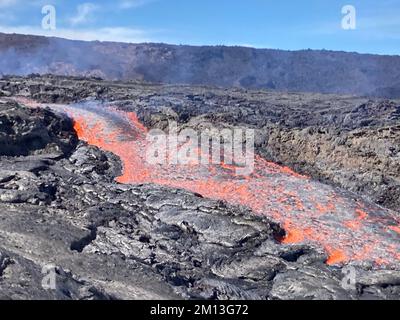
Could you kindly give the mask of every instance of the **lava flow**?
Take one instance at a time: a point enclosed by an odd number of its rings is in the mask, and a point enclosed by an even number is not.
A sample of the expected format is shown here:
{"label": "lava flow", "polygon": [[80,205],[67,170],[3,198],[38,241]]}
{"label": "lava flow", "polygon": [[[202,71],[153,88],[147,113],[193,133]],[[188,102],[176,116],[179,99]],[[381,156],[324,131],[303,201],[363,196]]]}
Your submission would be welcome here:
{"label": "lava flow", "polygon": [[327,251],[329,258],[327,263],[331,265],[347,263],[372,263],[376,266],[398,266],[400,262],[400,223],[393,212],[369,203],[353,200],[354,196],[299,175],[287,168],[268,162],[260,157],[256,157],[254,173],[245,179],[238,178],[229,166],[223,165],[151,165],[145,162],[146,138],[146,129],[138,120],[134,113],[127,113],[106,107],[64,106],[66,112],[72,116],[75,122],[75,129],[80,139],[119,156],[124,166],[123,175],[116,180],[121,183],[130,183],[135,184],[152,183],[177,188],[183,188],[213,199],[224,200],[231,204],[248,206],[257,214],[264,215],[282,224],[287,233],[282,243],[306,243],[321,246]]}

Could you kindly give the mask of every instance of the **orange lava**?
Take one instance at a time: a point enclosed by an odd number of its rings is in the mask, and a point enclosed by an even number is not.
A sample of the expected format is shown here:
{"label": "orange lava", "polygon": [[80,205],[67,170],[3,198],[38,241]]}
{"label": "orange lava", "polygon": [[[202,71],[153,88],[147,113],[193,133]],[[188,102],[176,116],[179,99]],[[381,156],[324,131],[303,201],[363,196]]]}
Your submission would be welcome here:
{"label": "orange lava", "polygon": [[399,235],[400,233],[400,226],[389,226],[389,229],[398,233]]}
{"label": "orange lava", "polygon": [[101,106],[102,113],[75,107],[65,106],[65,110],[75,119],[74,127],[80,139],[119,156],[124,166],[122,176],[117,178],[117,182],[135,184],[151,183],[186,189],[212,199],[224,200],[235,205],[243,205],[252,209],[256,214],[264,215],[281,223],[287,232],[282,242],[286,244],[295,243],[308,243],[322,246],[329,255],[328,264],[332,265],[360,261],[369,261],[379,266],[400,264],[400,227],[392,227],[397,224],[394,213],[371,204],[360,203],[336,189],[311,180],[294,172],[290,169],[267,161],[257,156],[255,160],[255,172],[246,178],[236,176],[232,165],[221,164],[217,165],[171,165],[167,164],[151,165],[146,162],[145,156],[148,145],[146,138],[147,130],[139,121],[134,113],[126,113]]}
{"label": "orange lava", "polygon": [[286,235],[282,240],[281,242],[286,244],[290,244],[301,243],[305,241],[305,235],[303,230],[298,230],[293,227],[290,223],[285,223],[284,226],[283,226],[286,231]]}
{"label": "orange lava", "polygon": [[332,265],[334,265],[342,263],[348,261],[348,259],[343,251],[337,249],[333,249],[328,246],[325,248],[328,253],[329,257],[327,261],[327,264]]}

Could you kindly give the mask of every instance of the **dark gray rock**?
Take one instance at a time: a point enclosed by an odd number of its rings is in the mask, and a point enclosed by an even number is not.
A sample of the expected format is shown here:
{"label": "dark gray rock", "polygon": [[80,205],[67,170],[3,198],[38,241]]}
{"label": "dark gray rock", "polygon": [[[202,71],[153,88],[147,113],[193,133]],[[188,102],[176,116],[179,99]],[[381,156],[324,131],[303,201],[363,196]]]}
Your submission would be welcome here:
{"label": "dark gray rock", "polygon": [[[0,295],[5,299],[273,299],[399,299],[399,270],[371,270],[361,265],[354,266],[356,275],[351,289],[344,284],[346,269],[326,266],[326,255],[321,249],[302,245],[283,245],[276,240],[285,234],[281,227],[268,219],[256,216],[246,208],[229,205],[223,202],[206,199],[186,191],[151,185],[119,185],[113,179],[121,173],[121,164],[115,156],[77,141],[70,122],[64,116],[56,115],[48,110],[31,110],[12,104],[2,104],[0,111],[9,122],[2,141],[14,141],[25,132],[30,135],[33,127],[46,131],[44,144],[13,148],[14,156],[9,153],[0,157],[0,244]],[[162,93],[155,95],[151,89],[141,97],[137,88],[136,98],[130,97],[125,90],[115,87],[114,98],[129,97],[133,100],[120,105],[134,112],[133,101],[147,105],[140,113],[141,118],[151,122],[155,115],[161,119],[178,115],[182,125],[196,126],[204,111],[186,107],[191,113],[183,113],[173,95],[168,95],[175,113],[164,114],[153,104],[167,104]],[[216,111],[207,115],[208,120],[230,122],[218,105],[219,100],[233,105],[242,103],[238,97],[232,98],[218,91],[205,91],[183,101],[196,101],[208,97],[203,103],[215,104],[203,108]],[[249,107],[242,110],[232,108],[231,112],[244,117],[241,123],[252,122],[278,110]],[[42,268],[47,265],[56,265],[56,290],[47,290],[42,287]],[[18,121],[18,117],[27,117],[27,121]],[[381,120],[387,124],[393,120]],[[35,91],[41,95],[41,89]]]}

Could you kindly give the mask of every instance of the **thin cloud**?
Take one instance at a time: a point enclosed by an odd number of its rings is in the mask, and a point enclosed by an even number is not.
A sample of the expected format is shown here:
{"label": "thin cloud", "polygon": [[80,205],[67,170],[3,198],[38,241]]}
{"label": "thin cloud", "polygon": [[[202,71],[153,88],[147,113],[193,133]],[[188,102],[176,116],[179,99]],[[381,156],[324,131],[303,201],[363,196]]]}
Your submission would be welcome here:
{"label": "thin cloud", "polygon": [[28,6],[36,6],[53,5],[58,4],[60,0],[0,0],[0,8],[10,8],[14,7],[19,8],[23,6],[25,7]]}
{"label": "thin cloud", "polygon": [[93,12],[97,10],[98,8],[95,4],[91,3],[85,3],[77,6],[77,13],[74,17],[70,18],[70,22],[73,26],[86,23],[93,20]]}
{"label": "thin cloud", "polygon": [[0,8],[4,8],[13,6],[17,4],[18,0],[0,0]]}
{"label": "thin cloud", "polygon": [[118,5],[120,9],[129,9],[141,7],[156,1],[157,0],[123,0],[119,2],[119,5]]}
{"label": "thin cloud", "polygon": [[38,27],[26,26],[11,27],[7,26],[0,26],[0,32],[11,34],[13,33],[22,34],[57,37],[73,40],[92,41],[106,41],[131,43],[154,42],[148,32],[144,30],[131,28],[117,27],[90,29],[91,28],[83,29],[72,29],[58,28],[55,30],[44,30]]}

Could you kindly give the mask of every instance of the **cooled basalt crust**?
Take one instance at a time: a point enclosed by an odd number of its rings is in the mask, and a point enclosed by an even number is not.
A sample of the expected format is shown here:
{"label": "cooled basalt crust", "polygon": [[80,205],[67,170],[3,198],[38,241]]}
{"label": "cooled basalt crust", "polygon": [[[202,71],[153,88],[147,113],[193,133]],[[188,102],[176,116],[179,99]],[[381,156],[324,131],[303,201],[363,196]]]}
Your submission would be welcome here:
{"label": "cooled basalt crust", "polygon": [[[357,265],[354,287],[343,286],[344,273],[340,267],[326,266],[327,255],[321,248],[302,245],[286,245],[276,241],[284,236],[284,229],[264,217],[258,217],[244,207],[231,206],[224,202],[206,199],[186,191],[151,185],[134,186],[117,184],[114,179],[122,173],[121,163],[117,157],[100,149],[77,142],[72,122],[64,116],[40,109],[33,111],[8,102],[1,104],[1,120],[3,124],[0,139],[3,145],[14,145],[10,142],[37,136],[37,132],[46,132],[47,139],[20,149],[14,147],[0,158],[0,224],[1,254],[0,259],[1,297],[14,299],[31,298],[68,299],[155,299],[159,298],[256,299],[321,299],[398,298],[400,294],[400,271],[384,269],[369,270],[367,266]],[[46,102],[68,102],[80,100],[90,96],[110,101],[115,100],[122,109],[137,112],[140,120],[150,127],[164,127],[166,119],[176,119],[183,125],[197,126],[203,117],[214,123],[244,123],[255,126],[258,119],[265,118],[266,126],[270,126],[267,114],[275,110],[282,122],[275,120],[274,126],[282,126],[283,130],[300,130],[297,125],[285,124],[286,107],[260,108],[252,113],[254,102],[238,101],[237,95],[261,96],[263,102],[268,93],[249,93],[207,88],[177,88],[114,84],[85,80],[46,77],[38,79],[14,79],[2,84],[4,95],[22,94]],[[41,287],[42,267],[49,264],[57,265],[57,291],[45,290]],[[369,130],[383,126],[393,126],[397,121],[390,108],[395,108],[395,102],[384,103],[389,105],[388,117],[383,113],[375,119]],[[363,100],[342,98],[343,109]],[[305,99],[303,95],[289,95],[294,99]],[[260,141],[260,151],[266,146]]]}

